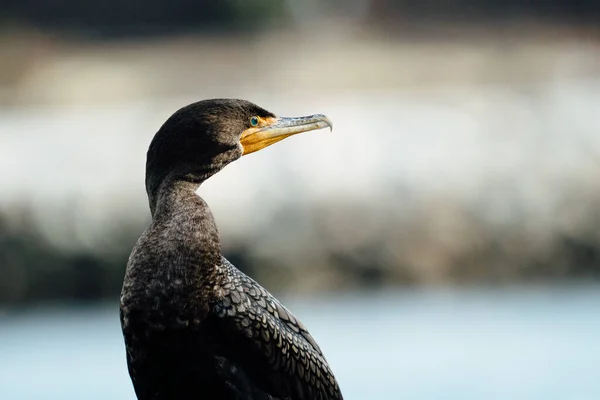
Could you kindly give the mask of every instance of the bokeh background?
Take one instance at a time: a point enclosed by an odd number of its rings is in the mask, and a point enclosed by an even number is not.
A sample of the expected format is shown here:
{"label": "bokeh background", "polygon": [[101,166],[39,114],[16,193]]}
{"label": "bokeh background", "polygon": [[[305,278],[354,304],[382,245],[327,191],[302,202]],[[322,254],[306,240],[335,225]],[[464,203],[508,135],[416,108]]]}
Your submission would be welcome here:
{"label": "bokeh background", "polygon": [[212,207],[221,231],[224,252],[231,261],[278,296],[304,321],[323,348],[347,399],[600,399],[600,150],[600,2],[589,0],[554,0],[523,2],[504,0],[234,0],[224,1],[148,0],[29,0],[20,2],[0,0],[0,399],[135,399],[127,373],[118,317],[118,297],[129,251],[150,220],[144,185],[145,151],[155,131],[174,110],[193,101],[213,97],[246,98],[280,115],[328,114],[336,129],[303,134],[233,163],[198,190]]}

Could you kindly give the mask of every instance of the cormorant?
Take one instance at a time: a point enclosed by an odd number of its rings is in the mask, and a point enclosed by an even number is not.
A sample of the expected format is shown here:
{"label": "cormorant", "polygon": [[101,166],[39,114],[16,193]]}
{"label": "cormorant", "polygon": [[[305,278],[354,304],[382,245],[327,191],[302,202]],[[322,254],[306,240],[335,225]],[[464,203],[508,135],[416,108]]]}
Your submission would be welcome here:
{"label": "cormorant", "polygon": [[333,126],[328,118],[320,114],[296,118],[279,117],[247,100],[213,99],[194,103],[178,110],[164,123],[152,140],[147,155],[145,183],[153,221],[136,243],[129,258],[120,300],[120,317],[126,348],[128,368],[138,400],[212,399],[216,400],[285,399],[343,399],[333,374],[318,345],[303,325],[270,293],[237,269],[222,256],[218,230],[208,205],[195,193],[200,184],[234,160],[298,133]]}

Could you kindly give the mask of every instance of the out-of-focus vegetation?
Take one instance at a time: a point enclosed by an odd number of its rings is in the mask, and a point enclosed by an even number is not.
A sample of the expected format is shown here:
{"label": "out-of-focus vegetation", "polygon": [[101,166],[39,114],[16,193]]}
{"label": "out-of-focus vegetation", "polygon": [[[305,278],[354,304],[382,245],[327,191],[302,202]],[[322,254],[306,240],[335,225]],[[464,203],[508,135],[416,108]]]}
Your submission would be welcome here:
{"label": "out-of-focus vegetation", "polygon": [[21,228],[17,230],[10,229],[5,222],[0,221],[0,303],[23,303],[60,300],[96,300],[117,294],[123,274],[122,266],[126,264],[129,250],[124,247],[121,253],[110,256],[99,256],[85,251],[72,253],[61,251],[52,246],[34,229]]}
{"label": "out-of-focus vegetation", "polygon": [[[594,86],[600,78],[598,57],[600,2],[559,0],[531,2],[457,0],[449,1],[370,0],[297,2],[293,0],[229,1],[111,1],[97,2],[34,0],[16,2],[2,1],[0,39],[0,119],[20,115],[26,127],[31,108],[86,105],[84,101],[121,104],[127,110],[126,101],[174,96],[245,95],[250,99],[271,97],[272,92],[316,91],[317,87],[354,96],[376,97],[391,92],[417,97],[443,84],[460,93],[460,85],[498,86],[498,97],[505,91],[540,92],[539,82],[587,80]],[[593,176],[600,175],[600,165],[584,168],[586,178],[573,184],[556,185],[554,212],[557,223],[549,227],[537,226],[530,209],[511,206],[509,219],[491,221],[484,205],[504,200],[495,190],[511,191],[509,184],[493,181],[467,202],[442,191],[427,195],[404,175],[387,179],[388,191],[335,196],[335,189],[318,199],[280,201],[261,224],[240,234],[231,222],[222,241],[227,258],[270,288],[304,292],[398,285],[439,284],[493,284],[600,279],[600,191]],[[117,143],[107,140],[104,148],[86,148],[106,155],[106,172],[130,176],[113,168],[136,168],[136,200],[106,197],[89,207],[110,210],[135,207],[139,211],[128,220],[126,211],[102,228],[108,239],[93,246],[74,241],[72,246],[57,245],[56,237],[78,217],[43,207],[45,192],[39,193],[39,203],[31,201],[32,191],[0,188],[3,204],[0,219],[0,303],[9,304],[60,300],[93,300],[118,296],[129,251],[148,222],[143,195],[143,164],[110,161]],[[22,185],[31,188],[41,180],[62,187],[61,169],[43,164],[39,142],[33,137],[22,152],[23,163],[0,172],[8,178],[27,165],[33,175]],[[75,135],[57,135],[48,152],[69,147],[68,140],[86,141],[93,121]],[[564,137],[596,129],[592,123],[569,118]],[[514,118],[500,109],[489,111],[504,135],[503,123]],[[356,177],[357,184],[394,172],[382,166],[379,171]],[[64,167],[65,175],[85,165],[85,153]],[[390,116],[388,125],[365,133],[376,136],[381,128],[395,135],[397,120]],[[306,40],[294,29],[305,24],[316,33]],[[330,24],[344,27],[320,38],[319,29]],[[44,213],[52,214],[54,229],[39,225]],[[106,183],[98,183],[98,199],[104,189],[126,196]],[[582,145],[591,164],[595,162],[594,146]],[[0,131],[0,147],[17,136]],[[522,165],[524,171],[536,168],[535,148],[531,150],[532,165]],[[94,170],[88,180],[102,182],[102,171]],[[222,190],[229,193],[232,206],[237,200],[232,187]],[[381,154],[390,166],[398,155]],[[574,168],[564,179],[575,179],[579,170]],[[146,146],[150,136],[137,141],[134,146]],[[91,231],[101,228],[88,221],[84,225]],[[474,101],[467,105],[473,109],[486,106]],[[59,154],[50,162],[67,163]],[[526,193],[526,182],[514,186]],[[361,146],[355,146],[356,159],[360,159]],[[336,35],[352,36],[356,39],[338,39]],[[154,130],[162,120],[148,123]],[[524,109],[530,97],[522,97]],[[76,107],[72,119],[80,118]]]}
{"label": "out-of-focus vegetation", "polygon": [[[393,208],[374,209],[363,203],[345,204],[322,204],[298,209],[290,205],[274,213],[273,232],[258,231],[253,235],[233,242],[224,237],[224,253],[233,263],[271,288],[297,292],[339,291],[349,289],[431,284],[484,284],[592,282],[600,280],[600,198],[596,198],[593,205],[571,229],[545,234],[528,227],[527,220],[501,228],[482,219],[459,204],[453,204],[444,199],[416,206],[408,217],[397,214]],[[126,232],[119,245],[107,252],[61,250],[52,245],[32,227],[12,229],[5,223],[0,224],[0,303],[22,303],[42,301],[71,300],[87,301],[118,296],[124,270],[131,247],[144,227],[124,224],[113,228],[115,233]],[[290,243],[286,248],[277,247],[280,240]],[[267,242],[256,240],[255,235],[268,238]]]}

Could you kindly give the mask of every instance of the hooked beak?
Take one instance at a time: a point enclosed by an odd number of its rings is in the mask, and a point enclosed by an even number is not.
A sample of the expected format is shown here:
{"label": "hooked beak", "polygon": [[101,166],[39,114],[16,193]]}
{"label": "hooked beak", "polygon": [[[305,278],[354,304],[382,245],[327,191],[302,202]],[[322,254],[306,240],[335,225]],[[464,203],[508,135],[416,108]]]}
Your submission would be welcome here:
{"label": "hooked beak", "polygon": [[314,115],[301,117],[278,117],[261,119],[257,127],[250,128],[243,132],[240,139],[243,149],[243,156],[257,151],[269,146],[290,136],[300,133],[329,127],[332,131],[332,122],[325,115],[319,114]]}

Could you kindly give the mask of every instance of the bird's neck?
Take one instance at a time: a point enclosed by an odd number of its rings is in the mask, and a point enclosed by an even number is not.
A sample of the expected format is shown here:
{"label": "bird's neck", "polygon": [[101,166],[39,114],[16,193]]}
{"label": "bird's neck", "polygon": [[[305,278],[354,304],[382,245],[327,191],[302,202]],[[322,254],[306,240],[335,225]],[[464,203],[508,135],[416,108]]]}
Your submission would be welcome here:
{"label": "bird's neck", "polygon": [[[154,222],[169,220],[176,218],[181,218],[185,215],[192,217],[205,209],[210,213],[208,206],[196,193],[200,185],[199,183],[173,178],[171,179],[167,178],[151,193],[149,193],[149,200],[152,217]],[[210,218],[212,221],[212,214]]]}
{"label": "bird's neck", "polygon": [[174,209],[178,210],[186,203],[192,204],[198,196],[194,193],[203,181],[207,178],[203,175],[195,174],[171,174],[167,175],[147,173],[146,180],[146,189],[151,213],[154,221],[158,217],[163,217]]}
{"label": "bird's neck", "polygon": [[152,215],[154,227],[163,235],[160,244],[167,247],[166,253],[178,260],[170,264],[175,266],[183,271],[173,271],[178,275],[179,273],[188,274],[190,267],[200,274],[197,278],[210,284],[216,271],[221,264],[221,248],[219,234],[212,212],[205,201],[195,193],[200,184],[179,180],[165,181],[161,186],[156,198],[156,203]]}
{"label": "bird's neck", "polygon": [[186,195],[193,192],[205,181],[217,173],[228,164],[241,156],[241,152],[240,148],[236,146],[215,156],[208,157],[204,161],[200,160],[193,162],[183,163],[169,168],[165,167],[164,162],[155,158],[148,158],[147,162],[145,183],[151,211],[153,217],[160,201],[165,201],[160,199],[167,194]]}

